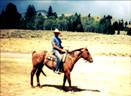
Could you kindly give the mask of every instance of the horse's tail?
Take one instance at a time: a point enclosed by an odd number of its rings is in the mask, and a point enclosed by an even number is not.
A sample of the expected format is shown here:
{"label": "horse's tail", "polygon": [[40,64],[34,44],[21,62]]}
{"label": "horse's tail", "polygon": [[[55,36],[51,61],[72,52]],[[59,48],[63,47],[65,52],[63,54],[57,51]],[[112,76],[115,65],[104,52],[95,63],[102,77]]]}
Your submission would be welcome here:
{"label": "horse's tail", "polygon": [[46,75],[42,69],[41,72],[42,72],[45,77]]}
{"label": "horse's tail", "polygon": [[32,53],[32,57],[35,52],[36,54],[36,51],[33,51]]}

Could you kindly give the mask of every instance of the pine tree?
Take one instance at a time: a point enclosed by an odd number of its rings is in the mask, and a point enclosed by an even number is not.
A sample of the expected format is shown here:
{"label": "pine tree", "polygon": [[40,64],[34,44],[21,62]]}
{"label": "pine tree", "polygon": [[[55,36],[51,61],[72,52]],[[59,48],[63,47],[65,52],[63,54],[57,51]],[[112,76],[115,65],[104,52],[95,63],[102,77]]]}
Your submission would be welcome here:
{"label": "pine tree", "polygon": [[53,14],[52,7],[50,5],[47,13],[47,17],[53,16]]}
{"label": "pine tree", "polygon": [[31,19],[35,17],[36,13],[36,11],[34,5],[29,5],[27,9],[27,11],[25,15],[25,19],[28,19],[26,20],[30,19],[29,20]]}
{"label": "pine tree", "polygon": [[57,13],[55,12],[53,12],[52,6],[49,6],[48,12],[47,13],[47,17],[50,18],[57,18]]}
{"label": "pine tree", "polygon": [[2,22],[0,26],[3,28],[19,28],[20,23],[21,15],[17,10],[17,8],[15,4],[11,3],[9,3],[6,7],[5,11],[2,11],[1,16],[1,18]]}
{"label": "pine tree", "polygon": [[35,5],[29,5],[26,12],[25,17],[26,28],[29,29],[35,29],[35,22],[36,10],[34,6]]}

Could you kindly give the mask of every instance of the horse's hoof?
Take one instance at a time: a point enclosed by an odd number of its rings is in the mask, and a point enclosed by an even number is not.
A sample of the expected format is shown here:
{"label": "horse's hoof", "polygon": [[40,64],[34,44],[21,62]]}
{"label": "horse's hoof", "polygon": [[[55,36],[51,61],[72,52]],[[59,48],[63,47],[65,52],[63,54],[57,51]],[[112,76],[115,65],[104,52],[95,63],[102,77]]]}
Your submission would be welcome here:
{"label": "horse's hoof", "polygon": [[39,85],[38,83],[36,87],[40,87],[40,83]]}
{"label": "horse's hoof", "polygon": [[42,86],[39,86],[39,88],[42,88]]}

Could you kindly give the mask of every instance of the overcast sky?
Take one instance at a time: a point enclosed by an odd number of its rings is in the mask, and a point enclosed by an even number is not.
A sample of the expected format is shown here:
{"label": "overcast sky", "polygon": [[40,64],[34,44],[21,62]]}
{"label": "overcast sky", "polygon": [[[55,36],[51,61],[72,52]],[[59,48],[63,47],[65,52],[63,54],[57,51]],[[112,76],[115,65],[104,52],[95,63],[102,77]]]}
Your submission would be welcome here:
{"label": "overcast sky", "polygon": [[20,13],[25,12],[29,4],[33,4],[35,6],[36,10],[42,10],[40,9],[48,10],[49,6],[51,5],[53,9],[53,11],[57,13],[57,14],[68,13],[74,13],[76,12],[81,14],[82,15],[88,15],[89,13],[93,16],[97,16],[112,15],[114,18],[121,19],[123,18],[125,20],[131,20],[131,1],[115,1],[109,0],[111,1],[107,1],[101,0],[103,1],[95,0],[91,1],[83,0],[84,1],[80,0],[71,0],[73,1],[65,0],[0,0],[0,11],[4,9],[6,5],[10,2],[14,3],[17,7],[17,8]]}

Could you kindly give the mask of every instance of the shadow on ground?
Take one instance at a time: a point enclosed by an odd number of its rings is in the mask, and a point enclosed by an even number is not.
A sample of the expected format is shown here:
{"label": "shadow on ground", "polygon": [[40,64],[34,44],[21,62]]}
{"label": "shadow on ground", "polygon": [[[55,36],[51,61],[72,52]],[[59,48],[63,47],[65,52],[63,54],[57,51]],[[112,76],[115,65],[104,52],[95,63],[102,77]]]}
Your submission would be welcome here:
{"label": "shadow on ground", "polygon": [[99,92],[100,92],[100,90],[94,89],[85,89],[79,88],[76,86],[72,86],[71,88],[66,86],[64,89],[61,85],[53,85],[45,84],[47,85],[42,85],[41,88],[46,87],[53,87],[57,89],[62,90],[66,92],[71,91],[75,92],[86,91]]}

